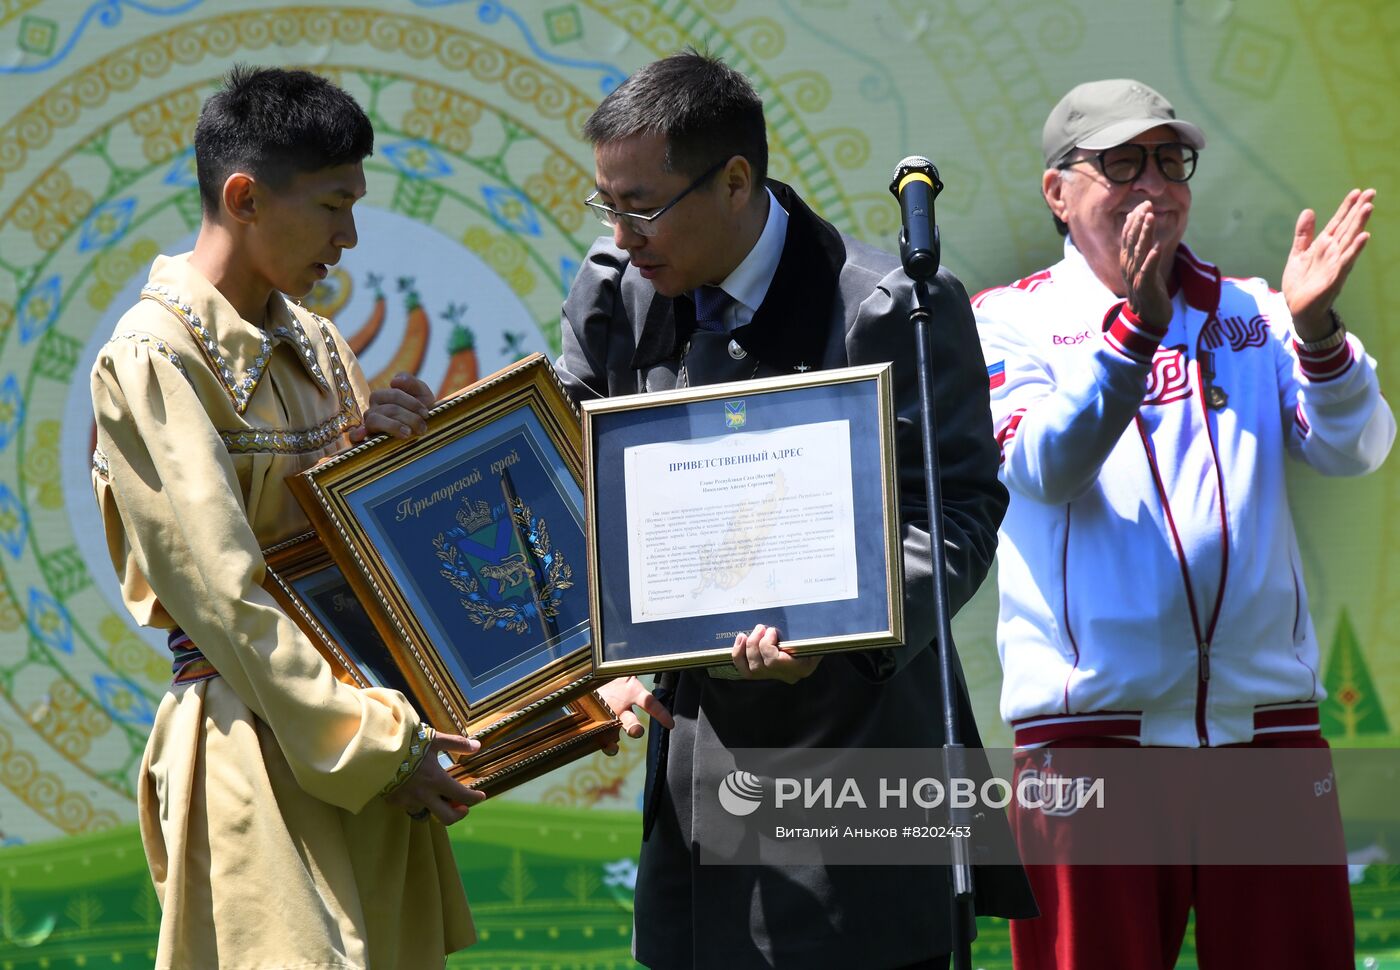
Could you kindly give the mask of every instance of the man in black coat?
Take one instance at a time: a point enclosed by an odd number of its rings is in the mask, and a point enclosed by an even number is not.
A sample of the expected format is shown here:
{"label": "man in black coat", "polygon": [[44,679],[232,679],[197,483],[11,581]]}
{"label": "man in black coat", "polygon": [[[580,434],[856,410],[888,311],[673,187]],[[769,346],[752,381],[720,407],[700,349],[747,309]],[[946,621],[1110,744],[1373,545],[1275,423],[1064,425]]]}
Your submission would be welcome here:
{"label": "man in black coat", "polygon": [[[948,873],[944,867],[702,866],[696,846],[693,770],[703,753],[736,748],[939,748],[943,745],[927,520],[913,335],[908,319],[913,289],[896,258],[844,236],[810,210],[790,187],[766,179],[766,131],[761,102],[744,77],[717,60],[687,50],[644,67],[606,98],[583,128],[595,148],[597,191],[588,203],[614,231],[589,251],[565,303],[559,374],[577,400],[893,361],[907,646],[813,658],[783,652],[778,629],[762,626],[736,640],[729,677],[701,669],[663,676],[654,696],[635,677],[612,681],[601,691],[633,738],[642,734],[634,709],[646,710],[658,725],[650,741],[643,841],[636,890],[635,954],[648,967],[846,966],[872,968],[946,965],[950,946]],[[944,270],[932,283],[935,383],[950,595],[955,609],[972,597],[991,564],[1008,495],[997,479],[998,456],[990,425],[987,376],[963,285]],[[1034,913],[1023,875],[1014,868],[978,872],[978,912],[1008,916]],[[969,746],[979,744],[962,684],[958,687]]]}

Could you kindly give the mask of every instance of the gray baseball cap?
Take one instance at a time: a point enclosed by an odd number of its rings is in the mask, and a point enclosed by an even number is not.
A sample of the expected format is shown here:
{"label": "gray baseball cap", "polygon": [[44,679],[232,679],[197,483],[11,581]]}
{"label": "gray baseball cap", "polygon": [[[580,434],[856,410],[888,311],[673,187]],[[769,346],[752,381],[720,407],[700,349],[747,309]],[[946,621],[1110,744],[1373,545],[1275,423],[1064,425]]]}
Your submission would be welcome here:
{"label": "gray baseball cap", "polygon": [[1050,168],[1075,147],[1096,150],[1110,148],[1130,140],[1148,130],[1163,125],[1171,126],[1185,143],[1197,149],[1204,148],[1206,141],[1202,130],[1192,123],[1178,119],[1172,105],[1159,93],[1147,85],[1133,79],[1109,79],[1080,84],[1067,93],[1051,111],[1044,125],[1042,143],[1046,166]]}

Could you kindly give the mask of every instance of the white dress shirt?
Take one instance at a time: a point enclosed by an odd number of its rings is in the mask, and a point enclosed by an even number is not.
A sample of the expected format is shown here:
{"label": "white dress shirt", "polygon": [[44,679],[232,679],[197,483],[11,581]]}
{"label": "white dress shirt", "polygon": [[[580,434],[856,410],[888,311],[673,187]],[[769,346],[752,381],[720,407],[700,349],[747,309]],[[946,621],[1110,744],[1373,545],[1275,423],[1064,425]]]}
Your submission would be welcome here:
{"label": "white dress shirt", "polygon": [[753,247],[741,262],[719,285],[733,300],[724,310],[722,321],[727,332],[748,324],[767,293],[779,264],[785,240],[789,215],[767,187],[769,209],[764,229]]}

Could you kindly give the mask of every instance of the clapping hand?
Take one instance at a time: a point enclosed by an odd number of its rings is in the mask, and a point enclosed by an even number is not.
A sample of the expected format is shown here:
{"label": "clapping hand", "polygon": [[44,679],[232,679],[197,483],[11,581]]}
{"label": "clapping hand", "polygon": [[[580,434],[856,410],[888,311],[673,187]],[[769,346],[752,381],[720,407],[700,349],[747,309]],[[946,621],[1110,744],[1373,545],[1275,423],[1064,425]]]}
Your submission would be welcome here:
{"label": "clapping hand", "polygon": [[1328,312],[1371,234],[1364,229],[1373,211],[1375,189],[1352,189],[1322,231],[1315,234],[1316,214],[1310,209],[1303,211],[1297,220],[1293,242],[1282,278],[1282,290],[1294,323],[1295,333],[1299,340],[1309,342],[1324,339],[1333,328]]}
{"label": "clapping hand", "polygon": [[1144,201],[1130,212],[1123,228],[1120,243],[1120,263],[1128,305],[1144,323],[1156,330],[1165,330],[1171,322],[1172,305],[1165,278],[1160,268],[1161,246],[1155,235],[1155,215],[1150,201]]}

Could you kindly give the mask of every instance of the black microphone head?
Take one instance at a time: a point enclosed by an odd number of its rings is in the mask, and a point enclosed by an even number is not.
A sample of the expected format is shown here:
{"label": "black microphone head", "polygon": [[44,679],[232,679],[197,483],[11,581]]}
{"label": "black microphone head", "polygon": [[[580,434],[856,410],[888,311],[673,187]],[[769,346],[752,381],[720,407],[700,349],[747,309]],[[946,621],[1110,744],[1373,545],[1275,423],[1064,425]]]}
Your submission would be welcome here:
{"label": "black microphone head", "polygon": [[912,155],[904,158],[895,167],[889,189],[894,196],[898,199],[901,182],[909,175],[915,173],[927,176],[932,184],[935,197],[943,188],[936,168],[930,160],[922,156]]}

